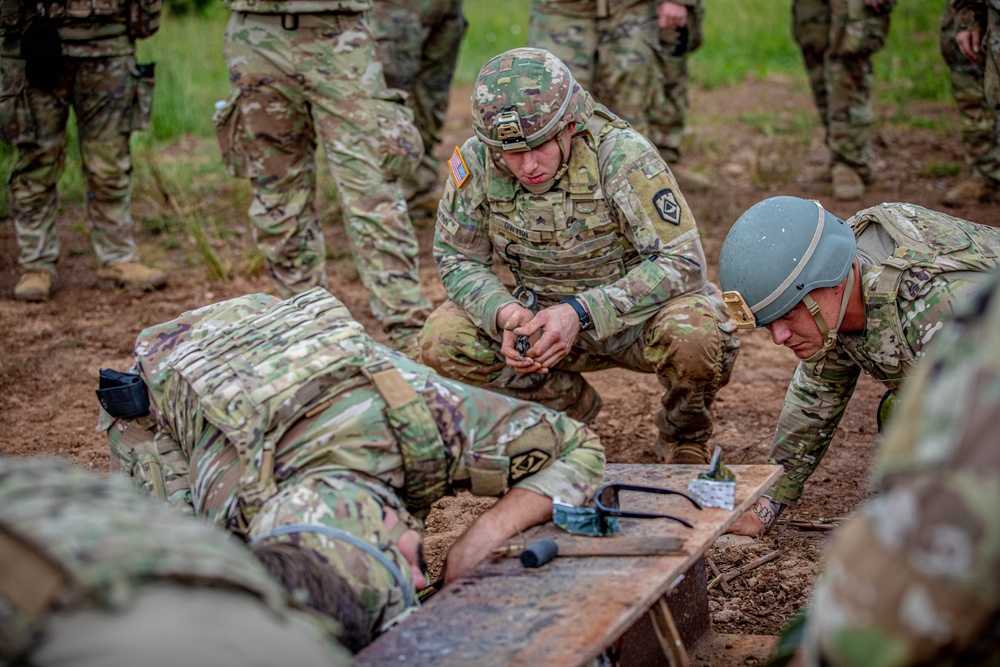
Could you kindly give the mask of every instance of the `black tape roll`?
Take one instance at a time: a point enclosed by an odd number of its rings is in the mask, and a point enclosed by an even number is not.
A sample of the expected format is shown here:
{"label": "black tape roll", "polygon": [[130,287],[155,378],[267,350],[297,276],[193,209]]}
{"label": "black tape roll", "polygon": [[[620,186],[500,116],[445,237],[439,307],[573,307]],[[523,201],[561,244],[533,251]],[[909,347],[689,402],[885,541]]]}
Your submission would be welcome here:
{"label": "black tape roll", "polygon": [[525,549],[520,555],[520,560],[523,567],[528,568],[538,568],[550,562],[557,554],[558,550],[558,546],[554,539],[550,538],[543,538]]}

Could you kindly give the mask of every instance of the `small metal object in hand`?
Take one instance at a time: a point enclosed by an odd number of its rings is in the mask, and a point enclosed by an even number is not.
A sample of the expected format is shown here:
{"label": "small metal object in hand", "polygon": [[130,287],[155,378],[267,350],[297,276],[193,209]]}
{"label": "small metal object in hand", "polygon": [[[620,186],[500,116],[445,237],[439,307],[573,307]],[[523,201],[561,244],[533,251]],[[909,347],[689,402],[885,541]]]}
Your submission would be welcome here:
{"label": "small metal object in hand", "polygon": [[524,335],[519,335],[516,340],[515,348],[519,354],[523,356],[529,348],[528,336]]}

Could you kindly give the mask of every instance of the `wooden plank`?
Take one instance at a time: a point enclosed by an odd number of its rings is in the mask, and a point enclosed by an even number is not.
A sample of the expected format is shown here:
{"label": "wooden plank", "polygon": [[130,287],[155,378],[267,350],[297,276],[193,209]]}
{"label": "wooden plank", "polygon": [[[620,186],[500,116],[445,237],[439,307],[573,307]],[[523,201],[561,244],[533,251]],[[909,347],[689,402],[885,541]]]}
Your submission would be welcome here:
{"label": "wooden plank", "polygon": [[[524,569],[516,559],[500,558],[481,564],[468,576],[451,584],[415,613],[356,656],[359,665],[382,665],[389,664],[461,666],[473,664],[571,667],[588,663],[619,637],[660,598],[675,586],[679,578],[780,474],[780,466],[730,465],[737,478],[735,510],[709,509],[698,511],[681,497],[625,493],[620,497],[624,508],[677,515],[693,523],[693,530],[666,519],[621,519],[621,535],[683,538],[685,554],[662,556],[557,558],[540,569]],[[685,491],[689,481],[705,468],[701,465],[609,465],[604,481],[664,487]],[[551,523],[531,529],[524,536],[529,543],[546,536],[566,535]]]}

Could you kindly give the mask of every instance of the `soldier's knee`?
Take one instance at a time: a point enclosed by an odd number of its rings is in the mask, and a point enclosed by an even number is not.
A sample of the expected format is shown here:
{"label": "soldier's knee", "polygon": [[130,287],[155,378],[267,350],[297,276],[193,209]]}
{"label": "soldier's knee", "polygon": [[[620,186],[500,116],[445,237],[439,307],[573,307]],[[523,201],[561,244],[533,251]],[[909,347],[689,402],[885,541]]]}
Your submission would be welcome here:
{"label": "soldier's knee", "polygon": [[453,302],[449,301],[436,309],[428,318],[419,336],[420,359],[422,363],[447,376],[453,375],[446,371],[462,360],[467,361],[475,355],[473,351],[477,345],[478,330],[462,309]]}

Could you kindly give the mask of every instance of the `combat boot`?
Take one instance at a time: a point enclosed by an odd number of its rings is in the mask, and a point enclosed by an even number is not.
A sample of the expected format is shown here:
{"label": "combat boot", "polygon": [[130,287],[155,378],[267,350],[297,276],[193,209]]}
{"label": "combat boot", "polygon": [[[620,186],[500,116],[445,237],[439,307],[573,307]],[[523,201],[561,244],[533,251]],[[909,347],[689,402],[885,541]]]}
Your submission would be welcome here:
{"label": "combat boot", "polygon": [[834,199],[845,201],[860,199],[864,195],[865,187],[861,177],[855,169],[848,165],[841,163],[837,163],[832,167],[831,171],[833,194]]}
{"label": "combat boot", "polygon": [[579,400],[565,411],[568,416],[576,420],[589,425],[595,421],[603,406],[603,400],[600,395],[594,387],[584,380],[583,387]]}
{"label": "combat boot", "polygon": [[679,464],[708,464],[712,458],[706,443],[684,440],[669,440],[660,432],[654,445],[656,453],[664,463]]}
{"label": "combat boot", "polygon": [[712,188],[712,183],[708,176],[695,171],[684,169],[671,165],[670,168],[675,179],[682,192],[704,192]]}
{"label": "combat boot", "polygon": [[957,207],[979,202],[985,202],[996,198],[998,192],[996,187],[979,178],[974,177],[962,181],[948,191],[943,200],[945,205]]}
{"label": "combat boot", "polygon": [[125,262],[118,264],[99,268],[97,273],[99,287],[106,289],[118,288],[123,289],[140,289],[149,291],[166,286],[168,277],[166,272],[146,266],[138,262]]}
{"label": "combat boot", "polygon": [[48,300],[51,294],[53,282],[53,277],[51,273],[47,271],[30,271],[24,273],[17,284],[14,291],[14,296],[16,300],[29,302],[40,302]]}

